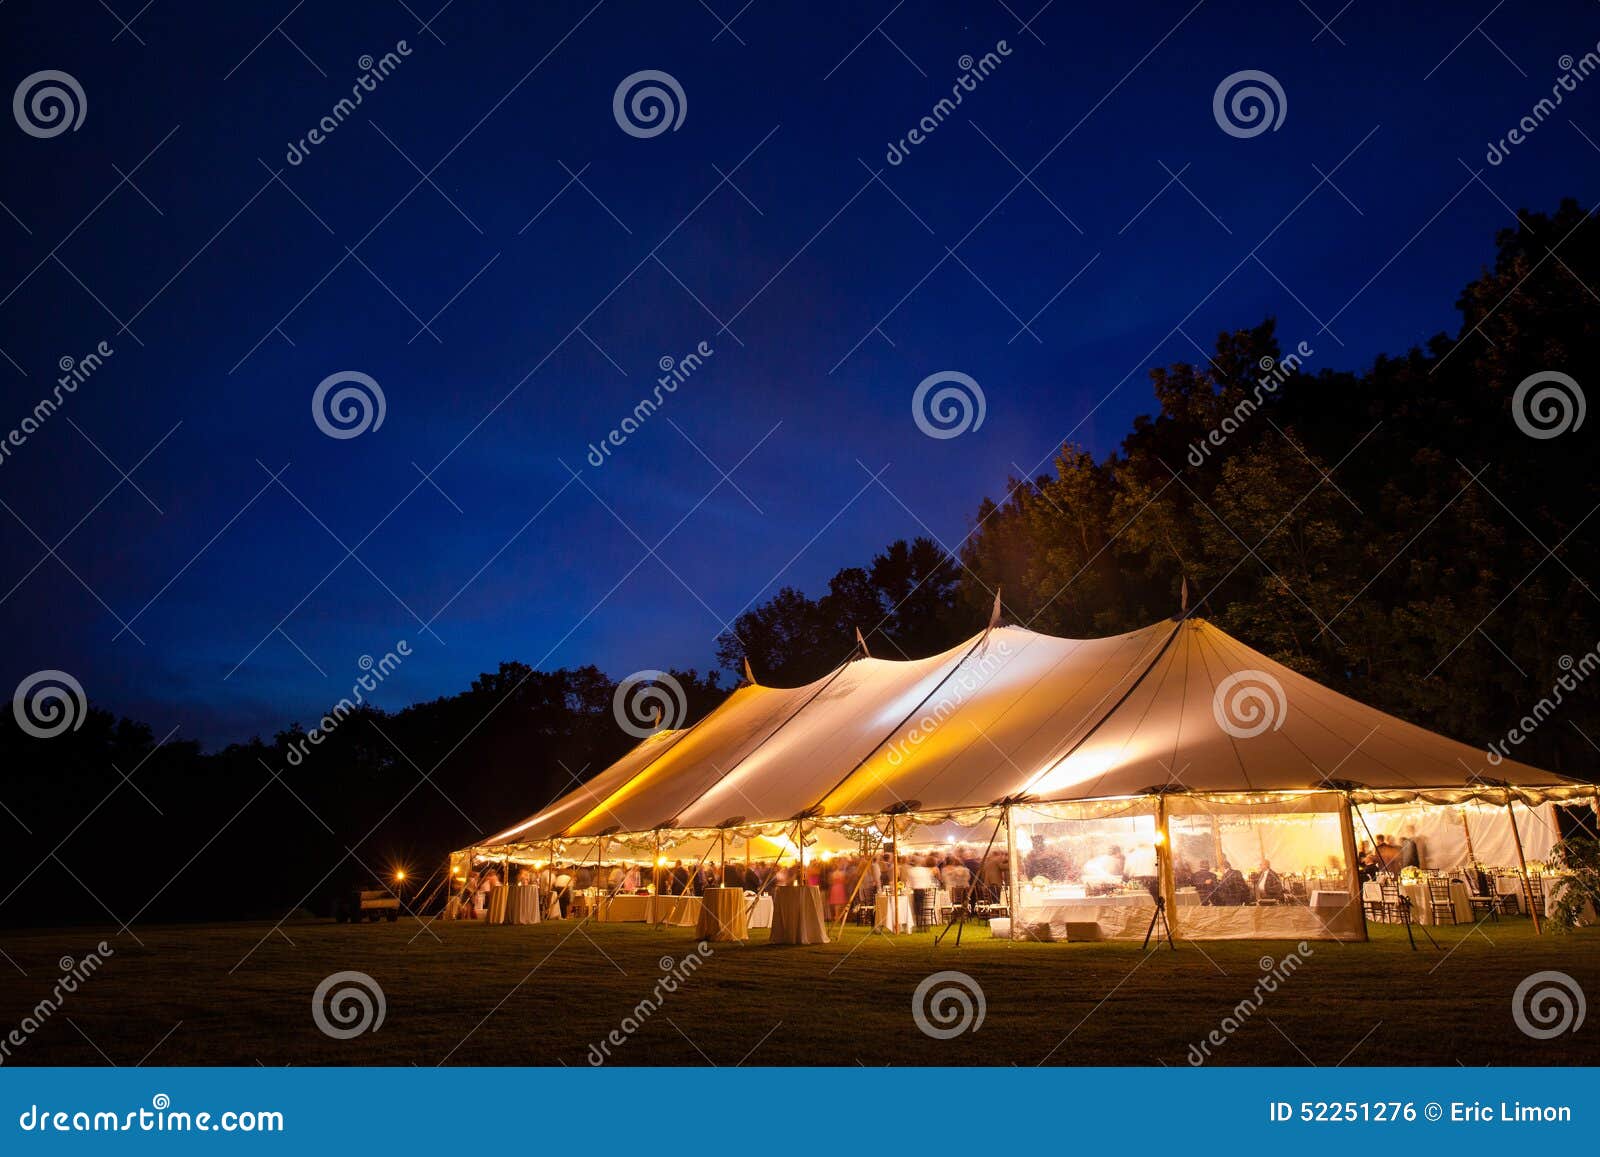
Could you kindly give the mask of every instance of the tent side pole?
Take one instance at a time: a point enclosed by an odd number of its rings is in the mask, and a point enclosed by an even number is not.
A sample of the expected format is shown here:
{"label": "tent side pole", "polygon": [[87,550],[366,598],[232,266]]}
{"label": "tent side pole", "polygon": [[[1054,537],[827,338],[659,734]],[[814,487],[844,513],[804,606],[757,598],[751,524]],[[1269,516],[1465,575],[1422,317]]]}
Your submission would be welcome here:
{"label": "tent side pole", "polygon": [[1533,889],[1526,862],[1522,843],[1514,812],[1514,798],[1511,788],[1506,788],[1506,804],[1511,823],[1524,885],[1524,893],[1527,897],[1528,908],[1536,935],[1542,934],[1540,919],[1534,902]]}
{"label": "tent side pole", "polygon": [[1476,865],[1476,856],[1472,841],[1471,831],[1467,813],[1467,804],[1462,804],[1459,814],[1464,834],[1469,871]]}
{"label": "tent side pole", "polygon": [[890,833],[893,849],[891,857],[890,920],[889,929],[892,934],[900,933],[898,917],[899,913],[899,871],[900,847],[898,818],[890,816]]}
{"label": "tent side pole", "polygon": [[1340,826],[1346,870],[1346,881],[1350,903],[1354,905],[1361,918],[1361,940],[1366,941],[1370,939],[1366,918],[1365,901],[1362,894],[1363,884],[1360,874],[1352,813],[1353,802],[1347,793],[1344,797],[1345,806],[1340,809]]}
{"label": "tent side pole", "polygon": [[1181,930],[1178,926],[1175,878],[1165,794],[1157,794],[1157,848],[1158,888],[1165,912],[1168,931],[1175,937],[1181,936]]}
{"label": "tent side pole", "polygon": [[[1008,804],[1004,811],[1004,818],[1007,834],[1007,856],[1008,870],[1007,875],[1009,892],[1007,908],[1012,940],[1020,939],[1020,919],[1021,873],[1019,855],[1015,837],[1014,806]],[[980,865],[981,872],[984,865]]]}

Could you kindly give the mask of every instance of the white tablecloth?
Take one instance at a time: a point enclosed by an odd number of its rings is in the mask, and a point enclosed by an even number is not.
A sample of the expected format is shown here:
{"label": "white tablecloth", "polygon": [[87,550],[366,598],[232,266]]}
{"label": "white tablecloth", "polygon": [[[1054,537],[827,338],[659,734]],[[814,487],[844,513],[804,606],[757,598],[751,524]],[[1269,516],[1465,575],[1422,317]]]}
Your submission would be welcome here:
{"label": "white tablecloth", "polygon": [[770,893],[762,893],[759,897],[747,892],[746,897],[747,908],[753,900],[754,907],[749,911],[747,922],[747,929],[770,929],[772,922],[773,903]]}
{"label": "white tablecloth", "polygon": [[823,944],[830,943],[823,916],[823,900],[820,888],[816,886],[784,886],[773,889],[773,908],[770,942],[788,944]]}
{"label": "white tablecloth", "polygon": [[[496,889],[491,905],[491,920],[498,923],[515,924],[532,924],[540,922],[540,910],[539,903],[540,889],[534,885],[510,885]],[[497,909],[499,913],[498,919],[494,916]]]}
{"label": "white tablecloth", "polygon": [[701,940],[716,941],[742,941],[748,939],[745,894],[742,888],[707,888],[704,894],[698,918],[697,935]]}
{"label": "white tablecloth", "polygon": [[907,932],[912,926],[912,896],[902,895],[892,898],[898,902],[893,906],[898,909],[895,922],[891,925],[891,896],[885,892],[880,892],[875,898],[874,927]]}

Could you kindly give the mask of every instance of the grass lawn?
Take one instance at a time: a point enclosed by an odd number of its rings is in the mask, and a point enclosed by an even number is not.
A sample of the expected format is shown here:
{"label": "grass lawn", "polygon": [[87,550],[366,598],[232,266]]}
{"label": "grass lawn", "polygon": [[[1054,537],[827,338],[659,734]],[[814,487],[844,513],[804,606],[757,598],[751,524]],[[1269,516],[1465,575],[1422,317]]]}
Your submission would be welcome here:
{"label": "grass lawn", "polygon": [[[656,986],[666,956],[680,961],[696,944],[689,930],[571,922],[522,927],[402,922],[348,927],[321,922],[138,927],[139,940],[84,928],[5,933],[0,942],[0,1038],[23,1021],[56,981],[64,954],[81,960],[104,935],[115,955],[4,1061],[8,1064],[323,1064],[586,1065],[591,1052]],[[611,1053],[610,1064],[1186,1064],[1186,1057],[1256,986],[1264,956],[1282,960],[1292,942],[1216,942],[1143,952],[1137,944],[1015,944],[970,934],[960,949],[932,947],[929,935],[890,938],[853,929],[828,946],[713,945],[709,958]],[[1401,928],[1376,925],[1371,944],[1312,943],[1303,964],[1211,1054],[1217,1064],[1571,1065],[1600,1063],[1600,1010],[1592,1010],[1580,1029],[1549,1040],[1532,1040],[1512,1020],[1512,994],[1522,979],[1542,969],[1566,972],[1593,1001],[1600,996],[1600,928],[1535,938],[1528,920],[1509,919],[1472,931],[1464,926],[1432,929],[1441,947],[1411,952]],[[324,978],[343,969],[367,973],[382,986],[387,1010],[380,1029],[346,1040],[330,1039],[312,1021],[312,993]],[[933,971],[967,972],[981,987],[987,1010],[980,1029],[944,1041],[924,1035],[912,1018],[912,992]]]}

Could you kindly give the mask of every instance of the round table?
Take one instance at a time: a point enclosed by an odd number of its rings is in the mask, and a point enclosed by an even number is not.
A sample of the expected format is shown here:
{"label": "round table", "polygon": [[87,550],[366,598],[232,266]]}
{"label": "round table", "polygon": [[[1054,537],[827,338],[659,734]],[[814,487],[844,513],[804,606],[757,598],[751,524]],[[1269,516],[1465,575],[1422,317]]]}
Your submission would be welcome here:
{"label": "round table", "polygon": [[702,898],[697,927],[697,937],[709,941],[742,941],[748,939],[745,895],[742,888],[718,887],[706,889]]}
{"label": "round table", "polygon": [[532,924],[540,922],[540,909],[539,905],[540,889],[537,885],[520,885],[512,884],[495,891],[507,893],[503,906],[503,916],[501,922],[508,924]]}
{"label": "round table", "polygon": [[823,900],[820,886],[780,886],[772,890],[773,906],[770,944],[823,944],[830,943],[823,916]]}

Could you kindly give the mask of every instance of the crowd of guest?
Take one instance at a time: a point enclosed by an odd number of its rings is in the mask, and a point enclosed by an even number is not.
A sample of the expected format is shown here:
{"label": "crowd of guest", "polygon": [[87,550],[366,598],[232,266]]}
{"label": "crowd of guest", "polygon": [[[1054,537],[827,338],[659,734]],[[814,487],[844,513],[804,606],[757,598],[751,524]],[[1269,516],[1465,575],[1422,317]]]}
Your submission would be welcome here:
{"label": "crowd of guest", "polygon": [[1420,869],[1425,867],[1422,847],[1414,826],[1408,825],[1401,831],[1398,841],[1387,834],[1377,833],[1372,842],[1362,841],[1358,849],[1357,861],[1360,878],[1364,882],[1383,876],[1396,876],[1406,867]]}
{"label": "crowd of guest", "polygon": [[811,857],[803,868],[793,862],[729,859],[725,864],[708,858],[698,861],[677,860],[657,866],[621,863],[551,863],[542,866],[487,864],[461,881],[460,896],[471,901],[460,905],[461,918],[477,917],[487,909],[489,893],[506,882],[535,885],[556,898],[563,919],[571,913],[575,897],[598,892],[609,896],[654,892],[661,895],[703,895],[708,888],[735,887],[755,894],[800,881],[821,888],[829,919],[836,919],[855,904],[871,908],[877,895],[894,884],[914,897],[920,911],[940,892],[948,894],[950,904],[962,904],[972,892],[973,902],[998,901],[1007,880],[1006,853],[992,850],[986,857],[967,847],[954,847],[943,853],[832,855]]}

